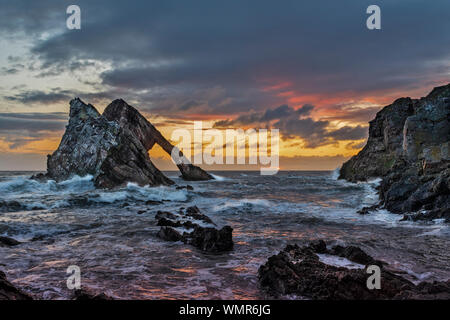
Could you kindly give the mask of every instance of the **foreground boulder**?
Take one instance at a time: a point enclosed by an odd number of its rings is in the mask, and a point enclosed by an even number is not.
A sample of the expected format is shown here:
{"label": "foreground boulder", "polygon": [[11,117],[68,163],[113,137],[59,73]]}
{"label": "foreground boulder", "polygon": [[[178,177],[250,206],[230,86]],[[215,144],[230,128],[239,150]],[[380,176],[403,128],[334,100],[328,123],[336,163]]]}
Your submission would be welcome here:
{"label": "foreground boulder", "polygon": [[[174,183],[161,172],[156,168],[150,159],[148,152],[156,143],[170,154],[174,146],[162,136],[160,132],[135,109],[120,99],[114,101],[107,107],[102,115],[90,104],[86,104],[78,98],[70,101],[70,116],[68,125],[58,148],[53,154],[48,156],[46,174],[34,176],[38,179],[53,179],[57,181],[65,180],[75,175],[83,176],[92,175],[96,186],[100,188],[111,188],[122,185],[128,182],[134,182],[140,185],[170,185]],[[201,169],[185,161],[185,163],[178,166],[184,179],[189,180],[207,180],[213,177]]]}
{"label": "foreground boulder", "polygon": [[161,238],[168,241],[181,241],[191,245],[203,251],[214,253],[229,251],[233,249],[232,230],[231,226],[225,226],[218,230],[213,221],[207,216],[201,213],[197,206],[187,208],[184,212],[182,208],[178,214],[168,212],[158,211],[155,217],[158,220],[157,225],[161,227],[157,235]]}
{"label": "foreground boulder", "polygon": [[32,297],[16,287],[6,279],[6,275],[1,270],[0,273],[0,300],[30,300],[34,299]]}
{"label": "foreground boulder", "polygon": [[443,218],[450,222],[450,84],[445,86],[435,88],[428,96],[420,99],[402,98],[378,112],[374,120],[370,121],[369,136],[366,146],[362,150],[343,165],[340,171],[340,178],[354,182],[367,180],[372,178],[381,177],[380,194],[381,205],[392,212],[406,214],[406,218],[415,219],[428,219]]}
{"label": "foreground boulder", "polygon": [[[417,286],[389,270],[383,262],[375,260],[358,247],[351,246],[347,247],[338,246],[328,249],[324,241],[318,241],[303,247],[295,245],[289,245],[280,253],[269,258],[267,262],[259,268],[259,278],[261,286],[271,295],[277,297],[284,295],[295,295],[300,298],[323,300],[410,299],[450,299],[450,280],[446,282],[421,283]],[[380,289],[367,289],[367,279],[371,274],[365,273],[368,265],[375,265],[381,268],[381,284]]]}

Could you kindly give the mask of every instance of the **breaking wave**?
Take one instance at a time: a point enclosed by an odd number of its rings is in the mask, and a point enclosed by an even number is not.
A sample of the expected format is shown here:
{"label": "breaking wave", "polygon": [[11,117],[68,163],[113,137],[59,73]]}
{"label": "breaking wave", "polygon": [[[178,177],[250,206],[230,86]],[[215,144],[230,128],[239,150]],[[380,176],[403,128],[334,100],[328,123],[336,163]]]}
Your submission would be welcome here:
{"label": "breaking wave", "polygon": [[230,209],[253,209],[256,207],[269,207],[271,204],[271,202],[267,200],[263,199],[243,199],[239,200],[229,200],[215,206],[213,208],[214,211],[224,211]]}
{"label": "breaking wave", "polygon": [[332,171],[331,175],[331,179],[334,180],[338,180],[338,179],[340,172],[341,167],[338,167]]}
{"label": "breaking wave", "polygon": [[26,210],[39,210],[60,208],[77,206],[82,207],[103,204],[110,204],[129,201],[132,202],[159,201],[186,201],[188,198],[188,191],[163,186],[157,187],[142,186],[132,183],[128,183],[126,187],[112,190],[99,190],[95,188],[92,175],[87,175],[82,177],[76,176],[64,181],[58,182],[51,180],[45,182],[41,182],[25,177],[19,177],[6,181],[0,182],[0,210],[10,212]]}
{"label": "breaking wave", "polygon": [[220,176],[212,174],[210,175],[217,181],[224,181],[228,180],[227,178]]}

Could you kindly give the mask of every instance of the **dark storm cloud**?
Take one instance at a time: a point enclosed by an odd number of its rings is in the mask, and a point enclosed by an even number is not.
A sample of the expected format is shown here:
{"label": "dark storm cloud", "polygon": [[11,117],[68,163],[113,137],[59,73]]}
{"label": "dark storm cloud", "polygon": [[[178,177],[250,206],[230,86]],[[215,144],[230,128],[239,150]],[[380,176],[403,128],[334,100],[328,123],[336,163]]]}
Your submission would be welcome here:
{"label": "dark storm cloud", "polygon": [[355,127],[345,126],[338,129],[334,129],[330,128],[330,124],[328,121],[320,120],[315,120],[311,118],[297,119],[281,119],[273,125],[274,128],[278,128],[284,139],[290,139],[301,138],[304,142],[304,147],[313,148],[326,145],[335,144],[340,140],[360,140],[366,138],[367,134],[367,127],[363,127],[359,126]]}
{"label": "dark storm cloud", "polygon": [[363,107],[355,106],[349,107],[338,105],[334,105],[327,109],[329,115],[325,117],[328,120],[336,120],[343,121],[341,120],[355,122],[366,123],[375,117],[376,113],[380,111],[380,107],[376,106],[370,107]]}
{"label": "dark storm cloud", "polygon": [[15,37],[18,33],[22,33],[34,36],[39,35],[52,28],[65,26],[65,10],[67,1],[43,0],[36,1],[18,0],[13,1],[5,0],[0,0],[0,33],[5,37]]}
{"label": "dark storm cloud", "polygon": [[233,120],[223,120],[215,122],[214,127],[219,128],[246,126],[252,125],[257,126],[266,123],[268,127],[279,129],[283,139],[293,139],[300,138],[304,140],[304,146],[308,148],[314,148],[325,145],[335,144],[340,140],[360,140],[367,137],[367,127],[359,126],[354,127],[346,126],[336,129],[330,128],[330,122],[326,120],[315,120],[308,116],[314,108],[314,106],[307,104],[296,110],[286,105],[283,105],[260,113],[256,112],[241,115]]}
{"label": "dark storm cloud", "polygon": [[31,142],[38,141],[44,138],[53,137],[55,133],[63,131],[67,122],[67,114],[58,112],[56,113],[0,113],[0,139],[7,143],[10,149],[16,149],[25,145]]}
{"label": "dark storm cloud", "polygon": [[23,92],[10,96],[5,96],[4,98],[9,101],[17,101],[26,104],[40,103],[44,104],[47,103],[51,104],[52,103],[56,103],[70,100],[71,97],[72,96],[65,92],[45,92],[37,90],[33,90],[31,91],[27,91]]}
{"label": "dark storm cloud", "polygon": [[368,132],[368,128],[366,127],[359,126],[353,127],[346,126],[332,131],[327,135],[330,137],[336,140],[359,140],[367,137]]}
{"label": "dark storm cloud", "polygon": [[67,120],[68,115],[66,113],[62,112],[56,112],[52,113],[0,113],[0,119],[5,118],[13,119],[32,120]]}
{"label": "dark storm cloud", "polygon": [[[0,13],[0,29],[10,32],[25,31],[33,34],[60,27],[59,32],[44,40],[33,40],[32,53],[38,57],[49,70],[61,68],[76,69],[79,59],[91,59],[111,62],[113,67],[101,76],[104,85],[125,88],[139,95],[146,95],[147,106],[171,110],[167,105],[185,106],[189,112],[189,101],[196,101],[206,109],[234,112],[257,108],[266,109],[275,103],[284,103],[283,98],[269,99],[270,93],[248,94],[241,102],[237,97],[247,91],[253,92],[267,84],[286,81],[303,94],[332,94],[342,92],[357,95],[395,88],[399,90],[419,88],[433,80],[448,78],[450,46],[449,32],[442,32],[450,29],[450,2],[446,0],[424,1],[413,0],[393,1],[378,1],[382,11],[382,31],[370,31],[365,27],[366,9],[373,2],[368,0],[338,1],[332,0],[310,1],[209,1],[77,1],[82,13],[82,29],[78,31],[65,30],[65,9],[71,2],[55,1],[26,1],[2,2]],[[196,89],[225,88],[219,104],[213,103]],[[156,93],[161,88],[170,88],[171,95],[160,96]],[[143,89],[149,90],[153,93],[139,93]]]}
{"label": "dark storm cloud", "polygon": [[191,100],[189,101],[188,101],[179,107],[179,109],[185,111],[196,107],[201,106],[201,103],[197,101]]}
{"label": "dark storm cloud", "polygon": [[314,106],[307,104],[296,110],[293,109],[286,105],[283,105],[279,107],[274,109],[270,109],[266,110],[260,121],[262,122],[269,121],[282,118],[291,117],[296,117],[309,115],[314,108]]}
{"label": "dark storm cloud", "polygon": [[4,96],[4,99],[8,101],[19,102],[31,106],[37,104],[48,104],[59,103],[68,105],[72,98],[79,97],[91,103],[95,103],[104,100],[113,100],[121,96],[121,92],[107,91],[94,92],[92,93],[75,90],[66,90],[59,88],[54,88],[48,91],[36,90],[27,90],[24,88],[18,88],[19,92],[13,95]]}
{"label": "dark storm cloud", "polygon": [[67,115],[60,113],[0,113],[0,133],[2,134],[11,133],[12,131],[19,132],[26,132],[27,135],[32,135],[35,133],[45,131],[60,131],[64,129],[67,121]]}
{"label": "dark storm cloud", "polygon": [[326,129],[329,125],[329,121],[316,121],[311,118],[307,118],[303,119],[282,119],[274,124],[274,128],[279,129],[284,139],[292,139],[299,138],[303,139],[305,144],[304,146],[308,148],[313,148],[329,144],[334,143],[327,135],[327,129]]}
{"label": "dark storm cloud", "polygon": [[44,113],[40,114],[36,113],[0,113],[0,140],[7,142],[10,149],[17,149],[31,142],[38,141],[49,137],[53,137],[55,133],[63,131],[67,121],[67,115],[63,115],[62,113]]}
{"label": "dark storm cloud", "polygon": [[218,128],[223,127],[227,127],[244,125],[256,125],[267,122],[272,122],[270,121],[291,118],[297,118],[309,115],[314,108],[315,107],[311,105],[307,104],[296,110],[293,108],[286,105],[282,105],[273,109],[267,109],[264,113],[256,112],[241,115],[233,120],[223,120],[215,122],[214,127]]}

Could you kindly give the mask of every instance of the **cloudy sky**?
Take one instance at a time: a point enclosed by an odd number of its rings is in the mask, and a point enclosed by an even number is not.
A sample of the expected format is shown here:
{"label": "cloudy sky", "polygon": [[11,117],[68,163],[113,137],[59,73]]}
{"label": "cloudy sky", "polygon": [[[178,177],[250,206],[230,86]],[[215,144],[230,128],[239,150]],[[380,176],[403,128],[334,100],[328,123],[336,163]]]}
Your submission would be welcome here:
{"label": "cloudy sky", "polygon": [[[57,147],[66,124],[70,98],[77,96],[93,104],[101,111],[114,99],[122,98],[142,112],[169,137],[172,129],[183,127],[189,128],[194,120],[203,120],[206,126],[218,128],[279,128],[281,135],[281,169],[333,169],[362,147],[367,136],[367,123],[381,107],[402,96],[422,97],[435,86],[448,83],[450,78],[450,0],[389,0],[252,1],[240,0],[178,1],[46,0],[24,1],[0,0],[0,170],[45,169],[46,155]],[[381,30],[367,30],[366,25],[366,7],[375,3],[381,7]],[[68,30],[66,26],[66,7],[76,3],[81,9],[81,30]],[[167,162],[158,149],[151,152],[156,163],[166,169]]]}

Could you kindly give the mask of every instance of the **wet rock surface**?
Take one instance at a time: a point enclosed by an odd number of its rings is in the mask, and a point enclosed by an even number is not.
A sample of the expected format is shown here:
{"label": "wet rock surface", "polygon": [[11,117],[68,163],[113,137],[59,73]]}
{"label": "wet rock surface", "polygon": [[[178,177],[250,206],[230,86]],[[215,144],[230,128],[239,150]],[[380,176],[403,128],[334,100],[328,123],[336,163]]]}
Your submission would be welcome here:
{"label": "wet rock surface", "polygon": [[362,150],[343,165],[340,171],[340,178],[354,182],[367,180],[378,177],[382,178],[379,191],[380,199],[380,204],[393,213],[405,214],[403,220],[427,220],[440,218],[450,220],[450,84],[445,86],[434,88],[429,95],[421,99],[401,98],[378,112],[374,120],[370,121],[369,136],[366,146]]}
{"label": "wet rock surface", "polygon": [[102,292],[98,293],[88,288],[83,288],[75,290],[73,295],[72,300],[82,300],[80,301],[87,300],[113,300],[115,299],[111,297]]}
{"label": "wet rock surface", "polygon": [[0,201],[0,212],[13,212],[22,210],[26,209],[22,204],[17,201]]}
{"label": "wet rock surface", "polygon": [[0,300],[32,300],[33,298],[28,294],[24,292],[16,287],[10,282],[7,279],[5,274],[1,270],[0,273]]}
{"label": "wet rock surface", "polygon": [[14,246],[21,244],[22,243],[12,238],[7,237],[3,236],[0,236],[0,246],[5,246],[9,247]]}
{"label": "wet rock surface", "polygon": [[170,212],[158,211],[155,217],[157,221],[157,225],[162,227],[156,236],[168,241],[181,241],[191,245],[205,252],[216,253],[233,250],[232,229],[230,226],[225,226],[220,229],[217,228],[215,223],[207,216],[201,213],[197,207],[193,206],[186,209],[181,208],[179,212],[175,214]]}
{"label": "wet rock surface", "polygon": [[361,209],[356,212],[362,215],[370,214],[373,211],[379,208],[379,205],[372,205],[374,206],[364,207]]}
{"label": "wet rock surface", "polygon": [[185,185],[187,186],[177,186],[176,189],[178,190],[187,189],[185,190],[189,190],[191,191],[195,189],[190,185]]}
{"label": "wet rock surface", "polygon": [[[161,133],[134,108],[121,99],[114,100],[101,115],[91,104],[86,104],[78,98],[70,101],[70,116],[68,125],[58,148],[53,154],[47,157],[47,174],[37,174],[33,178],[39,180],[52,179],[58,181],[65,180],[75,175],[83,176],[92,174],[96,186],[100,188],[113,188],[132,182],[142,185],[170,185],[174,183],[154,166],[148,154],[149,150],[156,144],[160,145],[164,150],[170,154],[174,146],[163,137]],[[184,157],[185,163],[178,166],[183,178],[187,180],[204,180],[213,179],[213,177],[200,168],[192,165]]]}
{"label": "wet rock surface", "polygon": [[[285,295],[293,295],[298,298],[324,300],[356,300],[379,299],[450,299],[450,281],[414,284],[408,280],[394,273],[385,263],[374,259],[358,247],[352,246],[338,246],[328,249],[324,241],[319,240],[302,247],[295,245],[287,245],[285,249],[278,254],[270,257],[266,263],[261,266],[258,273],[261,286],[272,296],[279,297]],[[371,274],[366,272],[368,266],[375,265],[381,268],[381,280],[380,289],[367,289],[367,279]],[[343,265],[330,263],[340,257],[347,259]],[[350,266],[349,261],[357,264]]]}

